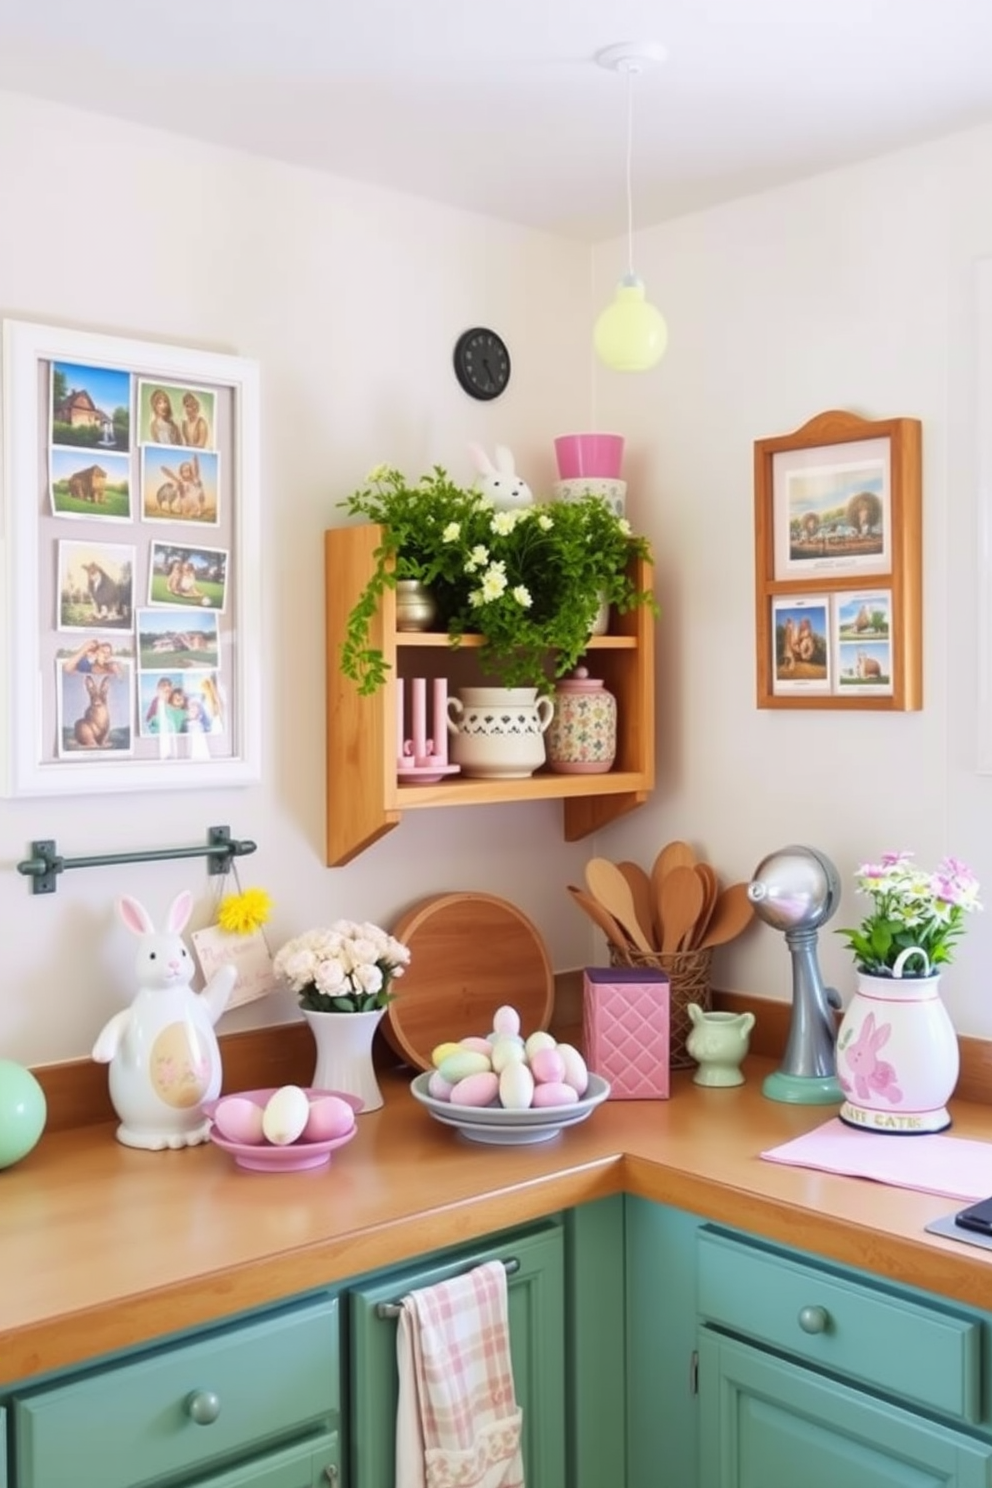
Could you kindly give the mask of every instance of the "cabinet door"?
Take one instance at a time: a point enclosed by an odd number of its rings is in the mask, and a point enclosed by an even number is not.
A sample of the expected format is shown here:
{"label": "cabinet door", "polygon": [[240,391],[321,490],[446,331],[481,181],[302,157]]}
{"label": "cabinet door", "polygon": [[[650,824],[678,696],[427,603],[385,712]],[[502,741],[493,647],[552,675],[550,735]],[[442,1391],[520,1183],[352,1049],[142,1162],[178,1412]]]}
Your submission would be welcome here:
{"label": "cabinet door", "polygon": [[332,1432],[321,1438],[320,1446],[296,1447],[267,1455],[249,1464],[197,1482],[194,1488],[345,1488],[340,1462],[340,1443],[338,1433]]}
{"label": "cabinet door", "polygon": [[991,1446],[834,1380],[703,1328],[699,1344],[699,1381],[701,1414],[700,1483],[707,1488],[797,1488],[840,1488],[986,1488],[992,1457]]}
{"label": "cabinet door", "polygon": [[523,1413],[523,1455],[526,1482],[538,1488],[565,1488],[564,1326],[564,1271],[562,1230],[557,1226],[521,1235],[509,1235],[481,1249],[412,1270],[395,1272],[355,1289],[350,1296],[351,1347],[350,1351],[351,1433],[349,1452],[352,1481],[362,1488],[393,1488],[395,1473],[395,1423],[397,1403],[396,1321],[378,1316],[377,1305],[395,1301],[409,1291],[428,1286],[491,1259],[519,1263],[508,1278],[508,1310],[515,1393]]}

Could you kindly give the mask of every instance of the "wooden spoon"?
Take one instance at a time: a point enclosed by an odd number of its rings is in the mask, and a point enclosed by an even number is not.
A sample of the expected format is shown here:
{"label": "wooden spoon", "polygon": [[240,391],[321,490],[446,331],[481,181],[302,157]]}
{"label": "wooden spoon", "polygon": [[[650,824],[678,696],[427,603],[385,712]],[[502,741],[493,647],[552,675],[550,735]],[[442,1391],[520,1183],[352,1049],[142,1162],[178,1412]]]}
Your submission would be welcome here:
{"label": "wooden spoon", "polygon": [[604,934],[608,942],[613,945],[626,957],[630,949],[630,943],[628,938],[612,916],[594,897],[575,885],[568,885],[567,889],[572,898]]}
{"label": "wooden spoon", "polygon": [[655,938],[654,925],[654,896],[650,879],[645,870],[638,864],[632,861],[622,861],[616,864],[626,880],[631,891],[638,923],[648,939],[655,945],[661,942]]}
{"label": "wooden spoon", "polygon": [[618,923],[628,938],[643,952],[649,955],[655,953],[653,947],[639,924],[632,893],[626,879],[615,863],[603,858],[592,858],[587,862],[585,872],[586,883],[590,892]]}
{"label": "wooden spoon", "polygon": [[650,875],[653,896],[655,937],[658,945],[663,945],[665,933],[663,915],[663,897],[661,885],[664,878],[672,869],[679,866],[692,867],[695,861],[692,849],[684,842],[676,840],[667,844],[660,849],[653,863]]}
{"label": "wooden spoon", "polygon": [[695,925],[703,906],[705,893],[702,882],[696,874],[693,866],[679,865],[664,875],[661,885],[663,934],[662,949],[666,952],[674,952],[683,948]]}
{"label": "wooden spoon", "polygon": [[706,948],[726,943],[742,932],[753,917],[753,907],[747,896],[748,884],[741,882],[732,885],[722,891],[718,898],[699,948]]}
{"label": "wooden spoon", "polygon": [[705,936],[719,893],[719,882],[716,872],[709,863],[699,862],[694,865],[694,871],[702,883],[704,891],[703,904],[685,948],[697,948]]}

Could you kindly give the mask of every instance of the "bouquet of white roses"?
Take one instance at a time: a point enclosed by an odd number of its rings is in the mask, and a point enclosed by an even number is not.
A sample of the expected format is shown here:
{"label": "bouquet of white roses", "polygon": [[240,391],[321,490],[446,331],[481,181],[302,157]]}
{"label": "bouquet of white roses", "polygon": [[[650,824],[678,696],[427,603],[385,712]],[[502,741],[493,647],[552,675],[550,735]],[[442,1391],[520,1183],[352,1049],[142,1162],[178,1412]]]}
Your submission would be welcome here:
{"label": "bouquet of white roses", "polygon": [[275,973],[298,994],[300,1006],[311,1011],[362,1012],[385,1008],[395,995],[390,990],[391,982],[402,974],[410,959],[409,948],[375,925],[342,920],[335,921],[329,928],[311,930],[287,942],[276,954],[273,964]]}
{"label": "bouquet of white roses", "polygon": [[[970,868],[952,857],[944,858],[933,873],[914,866],[911,852],[885,853],[879,864],[863,863],[855,874],[859,892],[872,898],[874,906],[859,928],[838,930],[854,953],[857,968],[867,975],[890,976],[899,954],[910,947],[919,947],[925,952],[933,969],[951,961],[955,944],[964,931],[965,916],[982,908],[978,898],[979,884]],[[924,975],[915,962],[910,962],[904,975]]]}

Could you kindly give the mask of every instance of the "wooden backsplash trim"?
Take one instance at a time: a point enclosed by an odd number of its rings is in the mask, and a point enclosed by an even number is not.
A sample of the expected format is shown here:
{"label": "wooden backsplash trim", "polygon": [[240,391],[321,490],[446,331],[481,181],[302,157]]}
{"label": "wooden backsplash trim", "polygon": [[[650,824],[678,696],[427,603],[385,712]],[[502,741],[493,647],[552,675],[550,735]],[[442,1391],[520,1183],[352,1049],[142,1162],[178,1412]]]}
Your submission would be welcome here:
{"label": "wooden backsplash trim", "polygon": [[[313,1074],[314,1048],[310,1029],[302,1021],[219,1036],[226,1092],[294,1083],[307,1084]],[[106,1067],[86,1058],[34,1068],[48,1103],[46,1130],[55,1131],[116,1120],[109,1097]],[[713,1007],[739,1012],[751,1010],[757,1018],[749,1046],[754,1054],[773,1059],[780,1058],[786,1044],[791,1017],[791,1003],[734,992],[714,990]],[[958,1099],[992,1105],[992,1041],[960,1036],[961,1072],[956,1091]],[[559,1040],[582,1045],[582,971],[574,970],[556,974],[551,1030]],[[397,1064],[392,1051],[378,1037],[375,1047],[376,1063],[381,1067]]]}

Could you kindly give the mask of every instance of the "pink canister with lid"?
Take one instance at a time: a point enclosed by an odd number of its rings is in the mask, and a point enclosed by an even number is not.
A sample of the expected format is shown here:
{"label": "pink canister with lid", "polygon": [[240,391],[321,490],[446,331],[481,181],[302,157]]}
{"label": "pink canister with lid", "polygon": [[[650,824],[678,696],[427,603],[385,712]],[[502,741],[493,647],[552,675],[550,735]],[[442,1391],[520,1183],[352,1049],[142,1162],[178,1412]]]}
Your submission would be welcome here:
{"label": "pink canister with lid", "polygon": [[590,677],[587,668],[580,666],[557,684],[554,697],[554,713],[545,738],[548,767],[553,772],[571,774],[592,774],[609,772],[615,760],[617,743],[617,702],[600,679]]}

